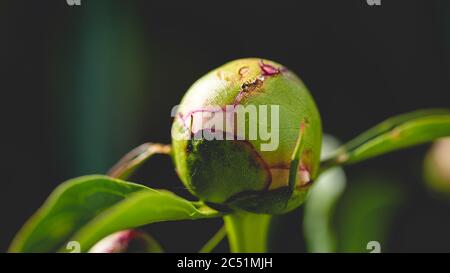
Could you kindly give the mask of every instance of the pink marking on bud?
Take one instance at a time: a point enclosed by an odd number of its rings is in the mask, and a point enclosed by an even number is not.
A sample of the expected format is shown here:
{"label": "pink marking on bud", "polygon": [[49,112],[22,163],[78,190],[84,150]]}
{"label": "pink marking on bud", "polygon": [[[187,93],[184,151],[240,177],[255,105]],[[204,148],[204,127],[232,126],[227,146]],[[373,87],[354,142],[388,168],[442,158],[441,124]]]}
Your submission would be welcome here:
{"label": "pink marking on bud", "polygon": [[260,67],[263,73],[261,74],[264,76],[273,76],[279,74],[281,72],[280,69],[268,64],[265,64],[262,59],[259,64]]}
{"label": "pink marking on bud", "polygon": [[132,230],[124,230],[112,234],[104,238],[98,242],[91,248],[89,252],[98,253],[118,253],[126,251],[127,248],[130,242],[135,239],[139,236],[139,232]]}
{"label": "pink marking on bud", "polygon": [[120,243],[122,244],[126,244],[137,236],[137,232],[134,230],[127,230],[120,232],[118,238],[117,238]]}

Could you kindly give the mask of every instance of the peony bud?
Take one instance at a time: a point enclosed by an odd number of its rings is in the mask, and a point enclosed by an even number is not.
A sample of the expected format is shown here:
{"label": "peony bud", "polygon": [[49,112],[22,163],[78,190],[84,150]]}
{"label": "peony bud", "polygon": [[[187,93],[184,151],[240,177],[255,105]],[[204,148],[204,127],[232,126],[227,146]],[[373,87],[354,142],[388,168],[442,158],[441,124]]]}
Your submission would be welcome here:
{"label": "peony bud", "polygon": [[450,192],[450,138],[446,137],[438,140],[434,143],[429,151],[426,156],[424,163],[424,173],[425,179],[429,186],[434,190],[438,192],[449,194]]}
{"label": "peony bud", "polygon": [[[259,213],[282,213],[296,208],[303,202],[308,189],[318,170],[322,138],[321,121],[316,105],[303,82],[293,73],[281,65],[268,60],[256,59],[240,59],[228,63],[210,72],[201,78],[190,87],[177,110],[172,129],[173,154],[177,172],[185,186],[195,195],[212,206],[225,207]],[[304,147],[298,172],[294,193],[288,189],[289,170],[292,155],[300,133],[302,127]]]}
{"label": "peony bud", "polygon": [[133,230],[124,230],[112,234],[104,238],[95,244],[89,251],[91,253],[157,253],[162,252],[162,250],[158,243],[152,238],[144,233]]}

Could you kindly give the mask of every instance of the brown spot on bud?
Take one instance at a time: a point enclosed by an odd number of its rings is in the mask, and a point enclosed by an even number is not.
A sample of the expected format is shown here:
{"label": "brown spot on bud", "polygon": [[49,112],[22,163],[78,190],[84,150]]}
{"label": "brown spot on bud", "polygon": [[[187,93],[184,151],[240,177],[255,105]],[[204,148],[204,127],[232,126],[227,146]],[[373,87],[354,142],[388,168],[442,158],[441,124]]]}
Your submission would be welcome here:
{"label": "brown spot on bud", "polygon": [[240,68],[238,72],[238,74],[239,74],[241,78],[245,76],[249,71],[249,67],[248,66],[244,66]]}

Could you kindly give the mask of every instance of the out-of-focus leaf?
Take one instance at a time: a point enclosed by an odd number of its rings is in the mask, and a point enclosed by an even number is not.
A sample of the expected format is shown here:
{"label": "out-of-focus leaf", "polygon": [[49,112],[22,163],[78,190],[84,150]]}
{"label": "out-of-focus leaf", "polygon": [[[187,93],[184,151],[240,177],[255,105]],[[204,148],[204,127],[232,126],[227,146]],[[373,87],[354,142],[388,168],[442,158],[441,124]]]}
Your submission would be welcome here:
{"label": "out-of-focus leaf", "polygon": [[[38,211],[24,226],[16,236],[9,250],[11,252],[51,252],[60,249],[65,250],[65,244],[72,240],[79,243],[82,251],[86,251],[95,243],[113,232],[159,221],[190,219],[197,219],[218,216],[216,212],[208,208],[198,208],[195,204],[169,193],[148,188],[144,186],[115,179],[105,176],[94,175],[76,178],[68,181],[59,186],[50,196],[45,203]],[[69,239],[75,234],[74,239]]]}
{"label": "out-of-focus leaf", "polygon": [[384,253],[387,246],[388,233],[395,216],[401,206],[405,201],[405,191],[398,186],[392,178],[378,174],[370,174],[358,178],[347,188],[337,206],[335,216],[337,239],[337,248],[338,252],[371,252],[370,242],[374,242],[381,247],[380,251]]}
{"label": "out-of-focus leaf", "polygon": [[[332,222],[335,207],[345,188],[346,182],[345,174],[342,168],[334,167],[321,174],[312,186],[311,192],[304,206],[304,215],[303,222],[306,245],[308,252],[327,252],[337,252],[335,231]],[[330,136],[324,134],[321,157],[324,157],[339,146],[339,142]]]}
{"label": "out-of-focus leaf", "polygon": [[390,118],[362,134],[338,149],[333,155],[321,163],[321,171],[325,170],[333,166],[355,163],[364,160],[389,152],[416,145],[431,141],[441,137],[450,136],[450,110],[446,109],[431,109],[427,110],[422,110],[405,114]]}

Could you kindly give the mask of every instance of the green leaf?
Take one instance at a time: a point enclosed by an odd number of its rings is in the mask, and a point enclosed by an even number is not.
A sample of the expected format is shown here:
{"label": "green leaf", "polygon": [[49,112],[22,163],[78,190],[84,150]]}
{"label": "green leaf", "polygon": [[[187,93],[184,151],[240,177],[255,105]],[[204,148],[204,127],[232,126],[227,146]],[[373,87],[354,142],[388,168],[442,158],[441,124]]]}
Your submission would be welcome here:
{"label": "green leaf", "polygon": [[132,195],[125,200],[112,207],[103,213],[83,227],[73,236],[71,240],[79,242],[81,246],[81,251],[86,251],[100,239],[109,234],[116,231],[163,221],[186,220],[192,220],[217,217],[221,215],[214,210],[205,206],[197,207],[192,203],[171,193],[163,191],[151,191],[145,190]]}
{"label": "green leaf", "polygon": [[[159,221],[204,218],[218,216],[216,212],[208,208],[200,208],[192,203],[170,193],[159,191],[140,185],[123,181],[100,175],[93,175],[72,179],[60,185],[50,196],[45,203],[38,211],[24,226],[16,236],[9,250],[11,252],[52,252],[64,247],[70,241],[74,240],[80,243],[81,251],[86,251],[96,242],[113,232]],[[104,226],[111,221],[117,221],[109,226]],[[75,234],[74,239],[69,239]]]}
{"label": "green leaf", "polygon": [[321,162],[321,172],[333,166],[356,163],[377,156],[393,151],[428,142],[443,137],[450,135],[450,110],[446,109],[431,109],[427,110],[422,110],[409,113],[390,118],[376,126],[363,133],[337,150],[334,155]]}

